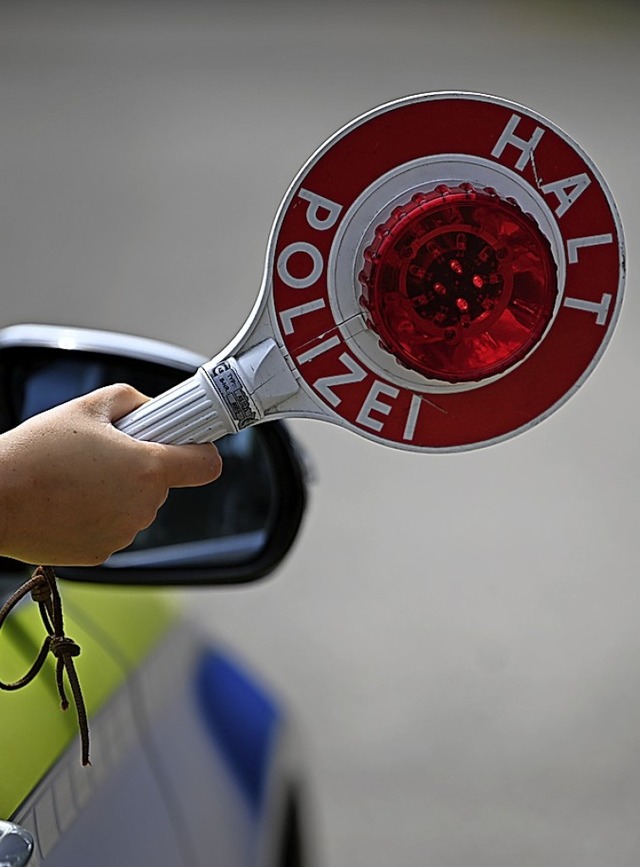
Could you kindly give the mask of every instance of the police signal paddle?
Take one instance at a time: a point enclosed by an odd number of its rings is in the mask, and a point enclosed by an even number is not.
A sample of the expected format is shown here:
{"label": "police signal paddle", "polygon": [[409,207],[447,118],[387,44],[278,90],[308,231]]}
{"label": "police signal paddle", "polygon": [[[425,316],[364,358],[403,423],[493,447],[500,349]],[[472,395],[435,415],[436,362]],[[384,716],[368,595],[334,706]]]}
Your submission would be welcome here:
{"label": "police signal paddle", "polygon": [[422,94],[390,102],[352,121],[321,146],[299,172],[280,206],[269,241],[262,287],[251,316],[229,346],[182,384],[153,399],[118,422],[117,428],[139,439],[175,444],[208,442],[268,419],[305,417],[327,420],[386,445],[416,451],[459,451],[495,443],[530,428],[557,409],[583,383],[601,357],[617,321],[624,285],[624,244],[621,224],[611,193],[594,164],[574,141],[550,121],[522,106],[492,96],[455,92]]}

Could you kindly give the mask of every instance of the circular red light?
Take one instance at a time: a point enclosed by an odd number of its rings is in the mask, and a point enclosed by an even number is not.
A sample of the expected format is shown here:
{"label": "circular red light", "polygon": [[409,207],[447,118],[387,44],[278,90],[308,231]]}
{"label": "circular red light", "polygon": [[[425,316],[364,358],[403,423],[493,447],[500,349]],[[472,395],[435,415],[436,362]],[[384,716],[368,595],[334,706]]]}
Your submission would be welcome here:
{"label": "circular red light", "polygon": [[428,193],[416,193],[408,203],[395,208],[388,219],[376,228],[374,240],[364,253],[365,264],[359,276],[363,289],[361,301],[384,348],[402,364],[428,378],[454,382],[478,381],[503,372],[525,357],[540,340],[552,316],[557,293],[557,270],[549,243],[532,216],[522,211],[514,201],[502,199],[490,188],[476,190],[468,183],[453,188],[443,185]]}

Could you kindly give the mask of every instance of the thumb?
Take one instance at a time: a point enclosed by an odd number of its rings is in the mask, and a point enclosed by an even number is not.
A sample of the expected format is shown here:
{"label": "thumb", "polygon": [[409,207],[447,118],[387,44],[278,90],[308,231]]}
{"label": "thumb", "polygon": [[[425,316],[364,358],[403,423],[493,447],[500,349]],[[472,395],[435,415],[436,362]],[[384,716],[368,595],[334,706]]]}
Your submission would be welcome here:
{"label": "thumb", "polygon": [[222,461],[217,449],[214,445],[210,443],[197,445],[193,444],[185,445],[147,444],[153,447],[160,459],[165,472],[166,483],[168,488],[181,487],[190,487],[203,485],[213,481],[218,478],[222,470]]}

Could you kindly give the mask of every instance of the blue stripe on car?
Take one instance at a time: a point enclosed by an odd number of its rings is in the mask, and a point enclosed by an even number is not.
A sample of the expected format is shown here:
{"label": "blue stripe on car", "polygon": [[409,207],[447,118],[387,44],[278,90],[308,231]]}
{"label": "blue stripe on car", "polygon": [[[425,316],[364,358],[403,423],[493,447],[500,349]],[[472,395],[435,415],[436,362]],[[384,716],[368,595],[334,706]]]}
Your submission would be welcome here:
{"label": "blue stripe on car", "polygon": [[274,700],[240,665],[227,655],[215,650],[208,650],[203,653],[197,668],[197,690],[198,702],[209,730],[234,777],[252,809],[258,812],[261,807],[269,771],[269,761],[280,714],[278,706]]}

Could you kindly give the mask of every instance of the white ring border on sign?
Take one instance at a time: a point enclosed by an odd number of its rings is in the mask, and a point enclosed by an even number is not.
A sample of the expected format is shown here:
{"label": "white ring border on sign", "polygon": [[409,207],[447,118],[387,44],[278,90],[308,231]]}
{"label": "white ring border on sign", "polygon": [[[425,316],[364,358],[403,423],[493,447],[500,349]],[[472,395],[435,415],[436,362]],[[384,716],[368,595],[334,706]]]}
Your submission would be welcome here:
{"label": "white ring border on sign", "polygon": [[[506,375],[528,359],[543,342],[562,303],[566,272],[565,244],[557,222],[551,210],[542,197],[523,177],[505,166],[475,155],[463,154],[439,154],[418,159],[399,166],[377,179],[354,201],[341,221],[330,251],[327,270],[327,288],[333,315],[352,351],[366,367],[379,377],[402,387],[425,393],[460,392],[482,387]],[[431,191],[441,183],[454,187],[466,182],[478,188],[492,187],[502,199],[513,198],[524,212],[531,215],[550,244],[557,271],[558,291],[552,316],[540,341],[517,363],[504,372],[477,382],[452,383],[427,378],[401,365],[394,357],[380,346],[378,335],[365,325],[364,312],[358,300],[363,291],[357,277],[364,264],[364,251],[373,241],[376,227],[387,219],[396,206],[407,203],[414,193]]]}

